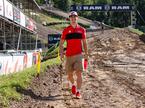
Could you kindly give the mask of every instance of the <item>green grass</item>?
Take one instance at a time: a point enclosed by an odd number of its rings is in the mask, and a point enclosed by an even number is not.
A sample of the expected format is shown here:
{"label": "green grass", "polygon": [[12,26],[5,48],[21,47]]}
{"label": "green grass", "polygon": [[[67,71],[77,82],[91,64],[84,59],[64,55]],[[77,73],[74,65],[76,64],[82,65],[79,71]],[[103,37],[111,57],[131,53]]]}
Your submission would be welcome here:
{"label": "green grass", "polygon": [[[49,48],[47,52],[43,53],[43,57],[46,58],[48,57],[49,58],[56,56],[57,56],[59,48],[59,43],[56,43],[56,44]],[[64,48],[66,48],[67,42],[66,44],[66,40],[63,45]]]}
{"label": "green grass", "polygon": [[39,14],[39,22],[41,23],[46,22],[47,24],[55,22],[60,22],[60,24],[57,24],[48,26],[49,28],[57,30],[62,30],[70,24],[66,23],[63,23],[66,21],[64,19],[60,19],[58,16],[58,18],[47,15],[40,13]]}
{"label": "green grass", "polygon": [[[12,74],[6,76],[4,75],[5,76],[0,76],[0,104],[5,105],[3,106],[7,107],[10,99],[15,100],[20,100],[21,98],[21,94],[19,94],[16,90],[16,85],[18,85],[22,87],[23,88],[27,88],[29,85],[31,81],[36,74],[36,65],[32,67],[24,70],[24,71]],[[47,66],[50,65],[56,64],[60,64],[60,60],[58,58],[54,58],[54,59],[47,60],[47,61],[42,63],[41,66],[41,72],[45,72]]]}
{"label": "green grass", "polygon": [[[65,21],[64,19],[60,19],[59,17],[52,17],[53,16],[45,15],[45,14],[39,13],[39,19],[41,23],[45,22],[49,24],[49,23],[53,23],[53,22],[60,22],[61,24],[51,25],[47,27],[51,28],[51,29],[62,30],[68,26],[69,26],[69,22],[64,23]],[[84,28],[89,28],[90,25],[82,24],[80,22],[79,25],[83,26]],[[62,23],[61,22],[62,22]]]}
{"label": "green grass", "polygon": [[39,13],[39,19],[41,22],[45,22],[49,23],[54,22],[64,22],[64,20],[57,18],[52,17],[44,14],[43,13]]}
{"label": "green grass", "polygon": [[131,28],[129,28],[130,31],[139,35],[145,34],[143,32],[137,29]]}
{"label": "green grass", "polygon": [[60,24],[59,24],[48,26],[49,28],[58,30],[62,30],[68,26],[70,25],[66,23],[67,24],[62,24],[64,23]]}

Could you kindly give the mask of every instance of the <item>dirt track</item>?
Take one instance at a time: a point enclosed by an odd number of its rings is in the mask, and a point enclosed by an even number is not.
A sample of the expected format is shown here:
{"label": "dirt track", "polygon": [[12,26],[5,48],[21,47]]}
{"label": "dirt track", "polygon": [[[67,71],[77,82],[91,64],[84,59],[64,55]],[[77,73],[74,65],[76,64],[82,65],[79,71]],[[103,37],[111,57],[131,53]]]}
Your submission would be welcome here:
{"label": "dirt track", "polygon": [[41,74],[40,79],[34,78],[32,83],[28,89],[23,89],[17,85],[18,90],[23,96],[23,100],[19,102],[12,101],[10,108],[145,108],[145,52],[145,47],[144,43],[140,40],[138,35],[132,33],[127,30],[123,29],[117,29],[115,30],[108,30],[103,33],[99,32],[95,33],[88,33],[89,38],[88,38],[90,54],[88,71],[83,73],[83,81],[82,92],[83,98],[79,100],[72,98],[69,91],[60,89],[62,86],[60,82],[60,74],[63,70],[61,66],[49,67],[46,73]]}

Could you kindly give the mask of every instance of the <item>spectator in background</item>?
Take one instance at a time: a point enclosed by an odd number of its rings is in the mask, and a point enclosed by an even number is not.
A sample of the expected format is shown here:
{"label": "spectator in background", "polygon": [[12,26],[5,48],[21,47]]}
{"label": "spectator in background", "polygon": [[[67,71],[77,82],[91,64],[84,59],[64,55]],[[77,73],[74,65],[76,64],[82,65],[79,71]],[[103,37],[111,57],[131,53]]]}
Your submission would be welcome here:
{"label": "spectator in background", "polygon": [[101,28],[103,34],[104,32],[104,19],[101,23]]}
{"label": "spectator in background", "polygon": [[48,0],[45,0],[45,3],[47,7],[48,5]]}

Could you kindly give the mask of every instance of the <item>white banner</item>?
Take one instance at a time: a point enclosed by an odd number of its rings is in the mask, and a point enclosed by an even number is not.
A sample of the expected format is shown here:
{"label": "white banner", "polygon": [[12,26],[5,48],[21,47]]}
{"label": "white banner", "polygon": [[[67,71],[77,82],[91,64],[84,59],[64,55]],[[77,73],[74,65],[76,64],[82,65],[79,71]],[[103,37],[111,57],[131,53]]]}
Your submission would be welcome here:
{"label": "white banner", "polygon": [[9,19],[13,20],[13,7],[11,3],[6,0],[4,0],[5,13],[5,17],[7,17]]}
{"label": "white banner", "polygon": [[27,65],[27,67],[31,67],[32,65],[32,63],[33,53],[27,53],[28,60]]}
{"label": "white banner", "polygon": [[0,15],[2,15],[3,17],[4,13],[4,7],[3,0],[0,0]]}
{"label": "white banner", "polygon": [[4,57],[0,56],[0,75],[2,75],[4,71],[4,65],[3,60],[4,62]]}
{"label": "white banner", "polygon": [[25,16],[21,11],[20,13],[20,25],[24,27],[25,27],[26,23],[25,25]]}
{"label": "white banner", "polygon": [[24,65],[23,60],[24,56],[22,55],[18,56],[0,56],[0,75],[5,75],[16,72],[23,70],[23,63]]}
{"label": "white banner", "polygon": [[0,59],[0,75],[9,74],[7,73],[11,72],[12,56],[1,56]]}
{"label": "white banner", "polygon": [[38,60],[38,53],[28,52],[29,53],[21,54],[14,54],[13,56],[9,55],[5,55],[4,57],[4,55],[0,55],[0,75],[6,75],[12,73],[21,71],[25,68],[31,67],[33,63],[34,64],[37,64]]}
{"label": "white banner", "polygon": [[5,68],[4,73],[5,75],[11,73],[12,73],[13,69],[13,67],[12,63],[13,65],[12,56],[8,56],[4,57],[5,61],[4,59],[4,64]]}

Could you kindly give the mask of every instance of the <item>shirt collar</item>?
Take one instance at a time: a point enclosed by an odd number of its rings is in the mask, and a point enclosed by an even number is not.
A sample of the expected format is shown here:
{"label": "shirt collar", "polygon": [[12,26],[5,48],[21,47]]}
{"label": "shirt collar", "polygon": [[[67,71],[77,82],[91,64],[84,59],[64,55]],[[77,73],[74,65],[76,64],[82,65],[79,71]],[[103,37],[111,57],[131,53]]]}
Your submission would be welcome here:
{"label": "shirt collar", "polygon": [[[75,28],[77,28],[79,27],[78,23]],[[73,28],[74,28],[72,25],[69,25]]]}

